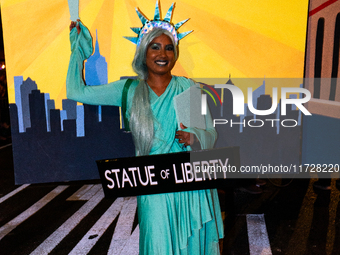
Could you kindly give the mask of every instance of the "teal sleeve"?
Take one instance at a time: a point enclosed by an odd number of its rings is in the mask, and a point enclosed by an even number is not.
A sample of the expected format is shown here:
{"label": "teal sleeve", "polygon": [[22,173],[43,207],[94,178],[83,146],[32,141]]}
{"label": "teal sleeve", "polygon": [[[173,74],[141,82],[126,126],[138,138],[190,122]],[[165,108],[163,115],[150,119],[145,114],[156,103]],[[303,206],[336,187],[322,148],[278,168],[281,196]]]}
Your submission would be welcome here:
{"label": "teal sleeve", "polygon": [[70,99],[87,104],[98,105],[110,105],[121,106],[122,91],[126,80],[118,80],[118,81],[103,85],[91,86],[86,86],[83,79],[83,66],[84,60],[90,57],[93,51],[92,38],[88,29],[79,22],[82,31],[78,34],[76,28],[73,28],[70,33],[71,53],[66,82],[66,86],[67,98]]}

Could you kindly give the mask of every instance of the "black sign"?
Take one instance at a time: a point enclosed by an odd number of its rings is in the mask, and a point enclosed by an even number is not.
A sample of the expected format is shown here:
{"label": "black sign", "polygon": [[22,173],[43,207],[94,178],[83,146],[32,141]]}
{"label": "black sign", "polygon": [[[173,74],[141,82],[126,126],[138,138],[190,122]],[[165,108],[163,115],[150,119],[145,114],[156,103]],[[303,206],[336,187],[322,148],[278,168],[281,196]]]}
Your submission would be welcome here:
{"label": "black sign", "polygon": [[104,191],[106,197],[120,197],[172,192],[194,190],[223,187],[228,179],[228,177],[239,170],[240,162],[239,151],[239,147],[226,147],[226,148],[166,154],[134,157],[103,160],[97,161],[99,171]]}

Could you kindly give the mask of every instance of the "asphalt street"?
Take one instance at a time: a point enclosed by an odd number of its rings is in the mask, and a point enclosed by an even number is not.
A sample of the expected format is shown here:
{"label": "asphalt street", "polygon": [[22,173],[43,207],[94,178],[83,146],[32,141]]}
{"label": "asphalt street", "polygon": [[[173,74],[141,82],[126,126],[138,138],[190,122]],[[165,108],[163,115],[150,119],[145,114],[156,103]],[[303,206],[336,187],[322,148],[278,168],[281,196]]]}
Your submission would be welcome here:
{"label": "asphalt street", "polygon": [[[86,181],[63,183],[15,185],[12,157],[12,149],[11,144],[0,146],[0,255],[56,254],[138,254],[139,232],[135,197],[109,199],[105,198],[99,181]],[[219,194],[225,226],[225,237],[223,241],[223,254],[247,255],[266,254],[321,254],[330,255],[340,254],[340,224],[339,220],[340,210],[339,197],[340,193],[335,187],[335,180],[332,181],[332,189],[328,191],[317,191],[313,189],[313,183],[316,179],[290,179],[286,180],[274,179],[266,179],[267,184],[263,188],[263,194],[255,195],[240,191],[238,188],[219,190]]]}

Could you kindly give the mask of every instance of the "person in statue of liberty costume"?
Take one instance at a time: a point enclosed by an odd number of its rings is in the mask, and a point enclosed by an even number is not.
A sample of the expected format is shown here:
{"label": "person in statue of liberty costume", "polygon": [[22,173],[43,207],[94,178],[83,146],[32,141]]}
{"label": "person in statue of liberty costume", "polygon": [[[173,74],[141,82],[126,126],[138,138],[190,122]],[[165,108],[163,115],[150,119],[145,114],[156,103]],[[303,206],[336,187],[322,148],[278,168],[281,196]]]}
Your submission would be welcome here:
{"label": "person in statue of liberty costume", "polygon": [[[178,126],[173,102],[173,98],[187,89],[195,83],[191,79],[172,75],[171,71],[176,62],[178,56],[177,45],[179,39],[190,32],[177,34],[178,24],[174,25],[170,23],[173,7],[171,6],[164,20],[160,20],[158,5],[157,3],[154,21],[149,21],[137,10],[138,15],[143,23],[143,28],[137,30],[138,38],[127,38],[136,43],[137,47],[132,66],[134,70],[138,75],[138,80],[133,81],[128,91],[126,112],[136,149],[136,155],[146,155],[163,154],[190,150],[195,145],[203,149],[212,148],[217,137],[210,114],[206,115],[206,129],[192,128],[181,125],[182,130],[178,130]],[[139,251],[141,255],[160,254],[220,254],[219,241],[224,236],[223,225],[217,192],[215,189],[137,196],[138,217],[140,232]],[[67,77],[67,98],[88,104],[121,106],[123,89],[127,80],[121,80],[98,86],[85,86],[82,76],[83,63],[92,53],[92,38],[87,28],[80,21],[71,23],[70,27],[71,55]]]}

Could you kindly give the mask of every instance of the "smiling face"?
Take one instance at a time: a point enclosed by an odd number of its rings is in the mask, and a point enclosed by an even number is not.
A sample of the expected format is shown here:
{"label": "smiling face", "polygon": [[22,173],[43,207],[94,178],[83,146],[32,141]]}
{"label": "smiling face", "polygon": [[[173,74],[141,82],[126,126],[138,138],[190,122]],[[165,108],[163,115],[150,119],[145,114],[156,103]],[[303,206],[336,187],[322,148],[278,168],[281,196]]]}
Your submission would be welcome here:
{"label": "smiling face", "polygon": [[151,41],[147,49],[146,56],[146,63],[148,70],[149,75],[171,75],[171,71],[176,62],[175,53],[175,47],[172,43],[171,39],[166,35],[162,34]]}

